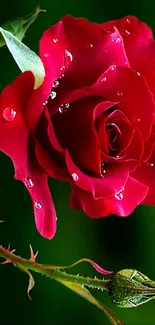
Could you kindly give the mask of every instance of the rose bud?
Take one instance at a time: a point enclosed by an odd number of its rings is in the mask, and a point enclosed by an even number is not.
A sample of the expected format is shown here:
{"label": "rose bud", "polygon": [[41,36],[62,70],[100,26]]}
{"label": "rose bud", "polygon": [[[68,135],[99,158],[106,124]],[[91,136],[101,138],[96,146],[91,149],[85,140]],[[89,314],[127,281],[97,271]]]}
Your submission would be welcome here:
{"label": "rose bud", "polygon": [[149,301],[150,300],[155,298],[155,282],[151,280],[146,276],[140,272],[132,269],[126,269],[118,272],[112,275],[109,284],[109,295],[113,303],[118,304],[116,305],[123,308],[127,308],[136,307]]}

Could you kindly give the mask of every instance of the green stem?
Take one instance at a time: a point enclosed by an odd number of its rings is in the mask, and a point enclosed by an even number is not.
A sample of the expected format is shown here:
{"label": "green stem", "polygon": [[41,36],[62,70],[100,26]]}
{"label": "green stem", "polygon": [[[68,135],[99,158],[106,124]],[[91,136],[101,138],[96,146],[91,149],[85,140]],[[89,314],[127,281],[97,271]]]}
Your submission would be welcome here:
{"label": "green stem", "polygon": [[28,260],[14,254],[8,250],[2,247],[0,247],[0,256],[5,258],[5,259],[9,260],[16,266],[24,266],[25,269],[34,271],[35,272],[40,273],[54,279],[59,282],[63,281],[64,282],[76,283],[82,286],[86,286],[88,287],[95,288],[108,291],[109,280],[103,280],[95,278],[93,279],[89,277],[80,276],[66,273],[59,270],[59,267],[54,267],[53,265],[53,268],[49,269],[49,265],[41,264],[37,263],[31,259]]}

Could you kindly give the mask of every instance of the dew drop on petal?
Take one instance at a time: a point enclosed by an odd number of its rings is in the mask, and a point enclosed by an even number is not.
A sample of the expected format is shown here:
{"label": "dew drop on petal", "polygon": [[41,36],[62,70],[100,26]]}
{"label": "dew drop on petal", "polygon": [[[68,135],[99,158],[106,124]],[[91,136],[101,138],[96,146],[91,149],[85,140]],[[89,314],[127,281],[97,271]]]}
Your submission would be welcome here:
{"label": "dew drop on petal", "polygon": [[55,37],[53,40],[54,43],[57,43],[58,41],[57,37],[56,39]]}
{"label": "dew drop on petal", "polygon": [[116,43],[120,43],[121,41],[120,37],[119,39],[118,37],[116,40]]}
{"label": "dew drop on petal", "polygon": [[123,189],[119,191],[120,192],[115,193],[115,198],[118,200],[122,200],[123,198]]}
{"label": "dew drop on petal", "polygon": [[34,203],[34,207],[39,210],[42,208],[42,204],[40,202],[36,201]]}
{"label": "dew drop on petal", "polygon": [[72,56],[71,52],[70,52],[66,49],[65,48],[64,57],[64,67],[67,68],[73,60],[73,56]]}
{"label": "dew drop on petal", "polygon": [[137,74],[135,75],[139,77],[141,74],[138,72],[134,73]]}
{"label": "dew drop on petal", "polygon": [[27,177],[25,177],[25,184],[30,190],[34,185],[34,183],[32,179]]}
{"label": "dew drop on petal", "polygon": [[61,74],[60,79],[61,79],[65,77],[65,74]]}
{"label": "dew drop on petal", "polygon": [[109,71],[114,71],[116,67],[116,65],[112,65],[109,69],[111,70]]}
{"label": "dew drop on petal", "polygon": [[121,157],[118,155],[115,157],[118,159]]}
{"label": "dew drop on petal", "polygon": [[79,180],[79,176],[75,173],[72,173],[72,177],[75,182]]}
{"label": "dew drop on petal", "polygon": [[60,69],[61,71],[65,70],[65,65],[63,65]]}
{"label": "dew drop on petal", "polygon": [[146,163],[146,167],[150,167],[148,168],[153,167],[154,167],[154,163],[150,162],[152,161],[147,161]]}
{"label": "dew drop on petal", "polygon": [[105,77],[104,76],[101,80],[101,82],[106,82],[107,78]]}
{"label": "dew drop on petal", "polygon": [[126,21],[129,25],[131,23],[129,19],[130,18],[126,18]]}
{"label": "dew drop on petal", "polygon": [[46,53],[45,52],[44,57],[48,57],[49,55],[50,54]]}
{"label": "dew drop on petal", "polygon": [[127,36],[131,35],[130,34],[130,30],[129,32],[126,28],[124,31]]}
{"label": "dew drop on petal", "polygon": [[51,91],[50,96],[50,97],[52,100],[56,98],[57,94],[55,91]]}
{"label": "dew drop on petal", "polygon": [[3,117],[6,121],[10,122],[14,120],[16,116],[17,112],[13,109],[10,107],[6,107],[3,111]]}
{"label": "dew drop on petal", "polygon": [[48,100],[46,100],[43,102],[43,106],[46,106],[48,104]]}
{"label": "dew drop on petal", "polygon": [[93,48],[94,45],[90,43],[90,47]]}
{"label": "dew drop on petal", "polygon": [[138,123],[142,120],[140,118],[136,117],[135,116],[134,121],[136,123]]}
{"label": "dew drop on petal", "polygon": [[121,92],[117,92],[117,96],[121,97],[122,95],[123,97],[123,93]]}
{"label": "dew drop on petal", "polygon": [[60,81],[56,80],[53,82],[53,88],[57,88],[59,86],[59,82]]}
{"label": "dew drop on petal", "polygon": [[59,108],[59,112],[62,113],[66,113],[70,106],[70,104],[68,103],[64,104],[62,104]]}
{"label": "dew drop on petal", "polygon": [[107,171],[106,171],[105,167],[105,163],[101,163],[101,174],[104,175],[105,175]]}

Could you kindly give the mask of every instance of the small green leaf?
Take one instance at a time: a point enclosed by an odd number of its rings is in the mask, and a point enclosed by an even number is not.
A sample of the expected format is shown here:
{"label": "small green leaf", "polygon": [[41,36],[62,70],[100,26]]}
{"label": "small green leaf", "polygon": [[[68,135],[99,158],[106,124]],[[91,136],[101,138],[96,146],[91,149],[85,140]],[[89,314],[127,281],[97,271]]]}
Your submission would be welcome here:
{"label": "small green leaf", "polygon": [[[36,19],[37,18],[39,13],[41,12],[45,12],[45,10],[41,10],[40,7],[37,7],[31,14],[24,16],[26,17],[21,17],[10,21],[2,25],[2,28],[10,32],[16,37],[20,40],[22,41],[23,37],[24,37],[26,32],[30,26]],[[4,46],[5,44],[5,42],[2,36],[0,36],[0,47]]]}
{"label": "small green leaf", "polygon": [[109,320],[112,325],[125,325],[125,323],[118,318],[110,309],[106,307],[91,295],[91,294],[87,289],[80,285],[76,283],[72,283],[67,281],[62,281],[62,280],[58,282],[60,282],[67,287],[81,296],[85,299],[99,308],[105,313]]}
{"label": "small green leaf", "polygon": [[7,31],[2,28],[0,28],[0,32],[1,32],[5,40],[7,46],[18,66],[22,72],[29,70],[30,71],[34,74],[35,78],[35,86],[33,87],[37,88],[42,84],[45,76],[45,72],[43,64],[39,56],[25,45],[16,37],[11,33]]}
{"label": "small green leaf", "polygon": [[33,277],[29,270],[24,267],[23,265],[17,264],[15,265],[22,271],[28,274],[29,278],[29,283],[28,287],[27,292],[29,299],[32,299],[30,295],[30,291],[31,291],[35,284],[34,278]]}

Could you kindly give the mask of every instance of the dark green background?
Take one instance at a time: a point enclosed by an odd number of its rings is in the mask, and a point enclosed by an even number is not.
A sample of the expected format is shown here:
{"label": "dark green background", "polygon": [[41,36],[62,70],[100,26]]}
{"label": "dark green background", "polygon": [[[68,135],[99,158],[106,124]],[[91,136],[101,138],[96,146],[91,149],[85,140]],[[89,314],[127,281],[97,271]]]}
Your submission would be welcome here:
{"label": "dark green background", "polygon": [[[13,179],[13,167],[11,161],[0,153],[0,219],[6,219],[5,223],[0,225],[0,244],[7,246],[9,242],[19,255],[29,257],[29,243],[35,250],[40,250],[38,261],[42,262],[62,265],[69,264],[82,257],[89,257],[108,269],[115,270],[126,268],[136,268],[151,278],[155,280],[155,207],[138,207],[134,213],[128,218],[111,217],[95,220],[88,218],[83,212],[70,210],[69,201],[70,185],[52,180],[50,184],[58,216],[58,228],[55,238],[51,241],[43,239],[37,232],[35,228],[31,202],[27,191],[21,183]],[[32,301],[29,300],[26,293],[28,280],[25,274],[16,269],[11,265],[0,266],[0,325],[16,325],[20,324],[29,325],[69,325],[74,324],[107,325],[108,321],[102,312],[82,299],[61,285],[40,276],[35,276],[36,285],[32,292]],[[115,0],[108,1],[94,0],[80,0],[76,3],[71,0],[62,1],[40,0],[41,7],[47,10],[47,14],[42,14],[28,32],[24,42],[37,52],[39,39],[46,28],[55,23],[65,14],[85,17],[92,21],[101,22],[131,14],[137,16],[151,26],[155,31],[155,5],[153,0],[141,0],[123,2]],[[155,325],[155,302],[151,302],[141,307],[125,310],[112,306],[106,294],[97,291],[93,294],[110,307],[129,325]],[[38,0],[23,1],[19,0],[6,0],[1,3],[0,10],[0,25],[8,20],[31,12],[38,4]],[[1,48],[0,53],[0,85],[1,89],[15,78],[19,72],[6,48]],[[95,272],[87,265],[83,264],[76,269],[77,273],[93,276]]]}

